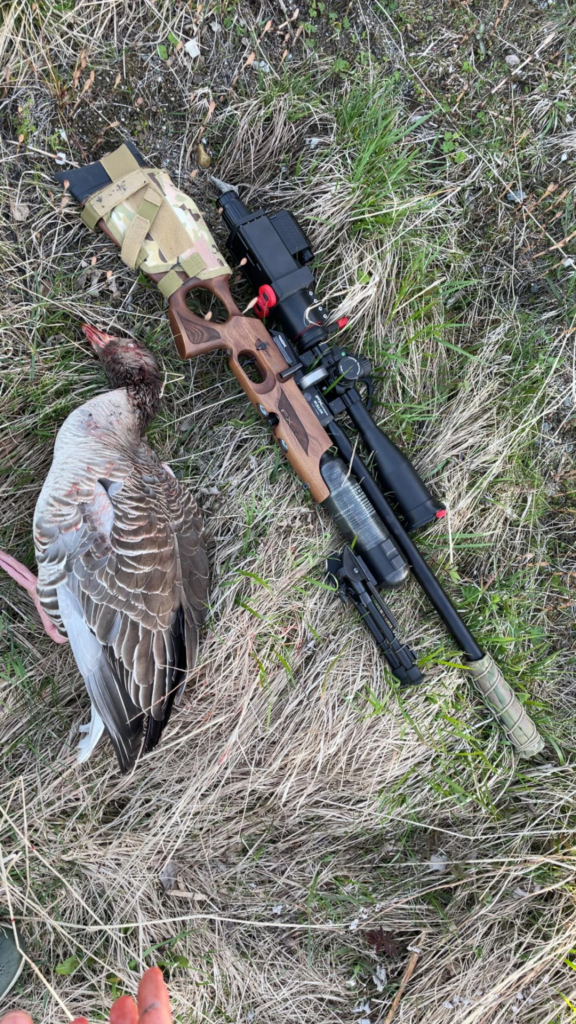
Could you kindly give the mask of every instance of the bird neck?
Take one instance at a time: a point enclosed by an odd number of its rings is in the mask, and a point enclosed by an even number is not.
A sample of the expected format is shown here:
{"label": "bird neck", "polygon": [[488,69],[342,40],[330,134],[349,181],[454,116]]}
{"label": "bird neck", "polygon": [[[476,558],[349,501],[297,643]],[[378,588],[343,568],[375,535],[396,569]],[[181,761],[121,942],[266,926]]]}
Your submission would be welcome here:
{"label": "bird neck", "polygon": [[131,404],[136,414],[142,434],[156,416],[160,407],[162,386],[160,381],[144,379],[143,380],[126,384],[125,389]]}

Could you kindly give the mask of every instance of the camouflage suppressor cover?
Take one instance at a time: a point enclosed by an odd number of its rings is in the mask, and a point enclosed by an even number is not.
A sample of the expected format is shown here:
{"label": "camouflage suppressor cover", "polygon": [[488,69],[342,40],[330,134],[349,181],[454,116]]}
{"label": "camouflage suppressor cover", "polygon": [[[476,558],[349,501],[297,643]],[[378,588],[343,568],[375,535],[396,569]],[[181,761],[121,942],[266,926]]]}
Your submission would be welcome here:
{"label": "camouflage suppressor cover", "polygon": [[465,666],[472,676],[474,683],[487,705],[491,709],[506,732],[509,738],[522,757],[529,758],[539,753],[545,747],[545,742],[498,667],[490,655],[486,654],[478,661],[469,663]]}

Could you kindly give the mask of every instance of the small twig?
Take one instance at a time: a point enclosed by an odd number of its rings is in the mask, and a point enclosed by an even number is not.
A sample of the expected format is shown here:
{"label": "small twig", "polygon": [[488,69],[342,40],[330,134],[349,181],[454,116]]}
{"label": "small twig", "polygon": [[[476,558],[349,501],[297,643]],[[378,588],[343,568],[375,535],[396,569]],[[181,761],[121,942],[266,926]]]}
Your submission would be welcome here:
{"label": "small twig", "polygon": [[479,24],[477,19],[469,30],[462,38],[458,44],[459,48],[463,46],[475,31]]}
{"label": "small twig", "polygon": [[418,941],[418,949],[413,949],[408,963],[402,977],[400,985],[387,1016],[383,1024],[390,1024],[393,1018],[404,993],[414,971],[422,951],[421,946],[426,933],[423,932]]}
{"label": "small twig", "polygon": [[560,248],[560,249],[576,235],[576,230],[572,232],[560,241],[549,247],[549,248],[535,254],[533,258],[538,258],[552,251]]}
{"label": "small twig", "polygon": [[503,4],[495,21],[489,33],[490,37],[494,33],[498,26],[501,20],[503,15],[507,8],[509,4],[510,0],[504,0]]}
{"label": "small twig", "polygon": [[203,121],[199,128],[194,140],[195,144],[200,139],[205,128],[207,124],[211,118],[216,106],[215,100],[211,100],[209,104],[207,112]]}
{"label": "small twig", "polygon": [[[26,151],[31,151],[55,160],[57,155],[30,145],[12,140],[7,138],[6,143],[21,147]],[[67,163],[76,168],[80,168],[80,164],[67,157]]]}

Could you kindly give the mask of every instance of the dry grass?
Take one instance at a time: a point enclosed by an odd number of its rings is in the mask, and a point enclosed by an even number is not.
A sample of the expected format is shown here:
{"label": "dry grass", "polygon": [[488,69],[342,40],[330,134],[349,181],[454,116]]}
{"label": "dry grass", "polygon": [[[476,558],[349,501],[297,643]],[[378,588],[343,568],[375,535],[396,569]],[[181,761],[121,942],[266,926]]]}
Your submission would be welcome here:
{"label": "dry grass", "polygon": [[[100,1020],[114,993],[133,990],[144,964],[164,963],[179,1019],[289,1024],[385,1020],[414,946],[422,952],[394,1018],[397,1022],[561,1024],[576,1014],[571,950],[576,947],[573,734],[573,577],[574,240],[538,256],[572,232],[575,147],[572,116],[574,39],[561,3],[413,4],[313,4],[279,30],[294,8],[207,2],[201,10],[174,2],[16,2],[4,8],[0,94],[2,191],[1,255],[5,274],[1,327],[3,459],[1,544],[32,565],[31,518],[57,430],[68,412],[105,384],[77,329],[82,320],[132,329],[160,354],[167,373],[166,407],[151,431],[152,442],[201,498],[210,541],[213,576],[212,613],[194,680],[159,749],[122,780],[108,746],[80,770],[74,749],[88,702],[69,652],[49,644],[27,600],[4,578],[2,584],[2,846],[12,904],[34,962],[70,1012]],[[88,233],[54,184],[52,153],[61,150],[78,163],[97,157],[129,135],[199,199],[223,244],[207,173],[191,175],[197,138],[205,138],[218,177],[246,185],[249,202],[287,206],[301,217],[317,248],[321,288],[352,320],[351,344],[371,354],[380,370],[378,418],[450,503],[450,526],[428,530],[421,542],[465,617],[523,694],[552,744],[536,763],[520,764],[460,672],[449,639],[413,585],[391,602],[430,675],[419,693],[398,695],[368,637],[322,586],[322,557],[335,541],[326,518],[306,498],[252,413],[218,353],[185,367],[177,360],[159,295],[135,282],[105,238]],[[30,969],[10,998],[41,1020],[62,1019],[62,1008]],[[197,35],[203,51],[200,65],[175,45]],[[527,61],[514,90],[505,56]],[[528,195],[523,209],[506,198],[510,188]],[[160,880],[169,862],[176,878],[170,892]]]}

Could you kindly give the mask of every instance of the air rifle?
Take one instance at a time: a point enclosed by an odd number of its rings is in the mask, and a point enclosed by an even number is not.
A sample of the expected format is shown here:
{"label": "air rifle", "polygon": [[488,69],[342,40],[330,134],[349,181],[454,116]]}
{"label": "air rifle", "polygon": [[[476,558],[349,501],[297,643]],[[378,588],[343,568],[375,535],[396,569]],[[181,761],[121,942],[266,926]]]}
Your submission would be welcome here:
{"label": "air rifle", "polygon": [[[398,626],[380,591],[400,587],[412,572],[464,656],[463,666],[521,756],[530,757],[541,751],[545,742],[490,655],[479,646],[410,536],[410,532],[446,514],[444,506],[435,499],[410,462],[376,424],[370,414],[371,366],[368,360],[329,340],[345,325],[345,317],[334,323],[318,295],[310,263],[313,258],[311,243],[289,211],[250,211],[228,185],[217,202],[230,233],[227,246],[257,296],[253,317],[242,316],[229,290],[230,267],[221,255],[194,201],[174,186],[166,172],[152,168],[130,142],[86,167],[56,175],[83,207],[82,218],[91,229],[101,228],[121,249],[121,257],[128,266],[145,272],[168,300],[169,321],[180,356],[185,360],[222,347],[228,351],[231,370],[313,499],[331,514],[346,542],[342,551],[329,557],[327,569],[342,599],[356,607],[400,685],[416,685],[424,681],[413,651],[397,637]],[[215,324],[195,314],[186,301],[190,291],[204,288],[224,305],[229,319]],[[346,416],[375,466],[377,480],[358,453],[341,421]]]}

